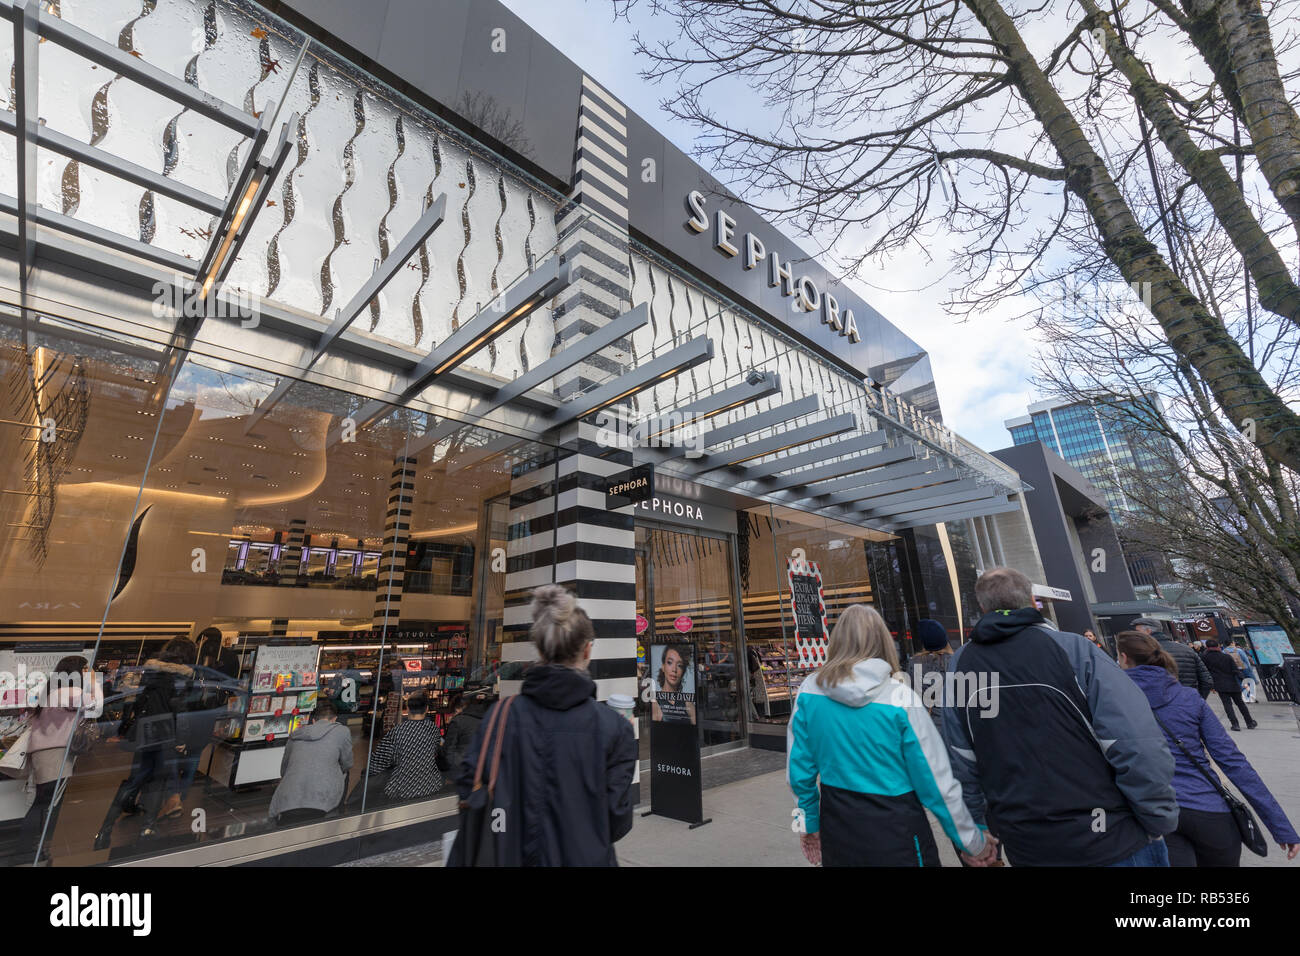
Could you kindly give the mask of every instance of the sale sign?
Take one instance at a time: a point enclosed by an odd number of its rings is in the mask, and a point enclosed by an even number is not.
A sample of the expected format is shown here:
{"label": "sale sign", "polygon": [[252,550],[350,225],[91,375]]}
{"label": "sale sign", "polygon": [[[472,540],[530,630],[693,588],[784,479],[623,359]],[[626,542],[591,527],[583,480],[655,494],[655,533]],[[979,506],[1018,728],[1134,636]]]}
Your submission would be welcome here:
{"label": "sale sign", "polygon": [[641,635],[648,629],[649,623],[647,618],[640,614],[636,614],[636,634]]}
{"label": "sale sign", "polygon": [[687,633],[692,629],[693,625],[692,619],[685,615],[681,615],[674,622],[674,626],[680,633]]}

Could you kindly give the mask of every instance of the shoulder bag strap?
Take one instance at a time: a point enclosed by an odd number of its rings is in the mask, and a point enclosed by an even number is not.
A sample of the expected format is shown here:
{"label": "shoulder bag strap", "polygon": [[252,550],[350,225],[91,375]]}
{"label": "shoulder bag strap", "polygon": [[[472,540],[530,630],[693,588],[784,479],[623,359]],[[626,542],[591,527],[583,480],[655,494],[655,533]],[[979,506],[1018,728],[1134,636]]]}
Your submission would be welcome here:
{"label": "shoulder bag strap", "polygon": [[518,695],[513,695],[505,700],[502,710],[502,715],[492,762],[491,774],[488,786],[489,798],[491,798],[494,794],[505,735],[509,709]]}
{"label": "shoulder bag strap", "polygon": [[497,719],[504,705],[499,703],[490,713],[480,750],[479,758],[476,767],[474,783],[472,788],[475,792],[482,787],[483,770],[489,745]]}
{"label": "shoulder bag strap", "polygon": [[1205,767],[1197,757],[1193,755],[1180,738],[1172,733],[1159,719],[1155,717],[1157,723],[1165,734],[1174,740],[1178,746],[1198,770],[1230,806],[1235,801],[1235,797],[1227,792],[1221,781]]}

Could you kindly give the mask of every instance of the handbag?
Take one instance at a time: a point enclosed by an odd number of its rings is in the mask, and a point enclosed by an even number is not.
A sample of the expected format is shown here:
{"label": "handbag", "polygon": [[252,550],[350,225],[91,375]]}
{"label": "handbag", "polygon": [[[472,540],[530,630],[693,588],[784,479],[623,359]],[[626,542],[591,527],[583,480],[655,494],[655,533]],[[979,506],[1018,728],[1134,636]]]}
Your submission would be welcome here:
{"label": "handbag", "polygon": [[1175,741],[1182,751],[1225,801],[1236,825],[1243,845],[1252,852],[1261,857],[1267,856],[1268,842],[1248,806],[1225,787],[1216,775],[1212,773],[1189,751],[1180,738],[1170,732],[1157,717],[1157,723],[1165,734]]}
{"label": "handbag", "polygon": [[0,772],[12,777],[19,777],[26,773],[28,762],[28,749],[30,744],[31,734],[30,727],[26,727],[11,747],[0,758]]}
{"label": "handbag", "polygon": [[[490,715],[481,746],[472,791],[467,800],[460,801],[458,831],[446,864],[449,867],[492,867],[497,865],[496,841],[497,835],[493,827],[493,801],[509,709],[516,698],[512,695],[495,708]],[[499,716],[500,718],[488,782],[485,787],[483,780],[487,751]]]}
{"label": "handbag", "polygon": [[70,751],[72,756],[81,756],[91,751],[101,740],[103,735],[99,724],[95,719],[83,718],[72,734],[70,744]]}

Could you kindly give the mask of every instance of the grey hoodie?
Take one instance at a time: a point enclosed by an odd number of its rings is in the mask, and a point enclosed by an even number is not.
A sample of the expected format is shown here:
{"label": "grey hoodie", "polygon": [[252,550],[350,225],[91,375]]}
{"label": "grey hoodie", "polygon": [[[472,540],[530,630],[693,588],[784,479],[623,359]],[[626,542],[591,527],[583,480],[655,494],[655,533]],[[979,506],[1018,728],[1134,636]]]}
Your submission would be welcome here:
{"label": "grey hoodie", "polygon": [[354,764],[351,734],[345,725],[324,721],[312,723],[295,731],[290,735],[281,764],[281,778],[270,803],[269,814],[273,818],[288,810],[309,808],[330,811],[337,807],[343,799],[348,772]]}

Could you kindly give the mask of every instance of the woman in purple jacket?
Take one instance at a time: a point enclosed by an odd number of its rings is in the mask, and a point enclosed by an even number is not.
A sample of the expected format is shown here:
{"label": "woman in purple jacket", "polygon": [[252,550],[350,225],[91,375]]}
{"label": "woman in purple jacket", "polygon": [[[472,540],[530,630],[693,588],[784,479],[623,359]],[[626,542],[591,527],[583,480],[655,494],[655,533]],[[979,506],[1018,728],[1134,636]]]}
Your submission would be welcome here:
{"label": "woman in purple jacket", "polygon": [[1136,631],[1124,631],[1117,636],[1118,661],[1145,694],[1156,717],[1163,728],[1175,763],[1174,786],[1180,810],[1178,829],[1165,837],[1171,866],[1239,866],[1242,841],[1227,804],[1177,742],[1181,741],[1207,773],[1214,773],[1209,757],[1221,768],[1262,819],[1263,824],[1292,860],[1300,851],[1300,839],[1278,803],[1224,729],[1220,721],[1194,689],[1179,684],[1177,666],[1154,638]]}

